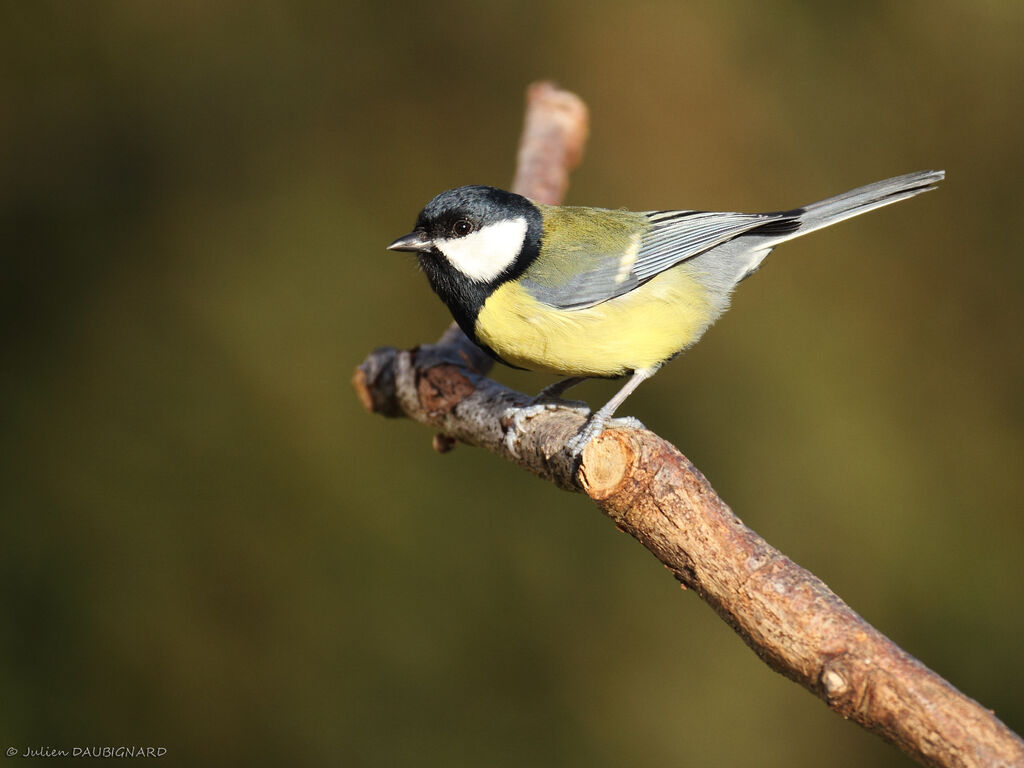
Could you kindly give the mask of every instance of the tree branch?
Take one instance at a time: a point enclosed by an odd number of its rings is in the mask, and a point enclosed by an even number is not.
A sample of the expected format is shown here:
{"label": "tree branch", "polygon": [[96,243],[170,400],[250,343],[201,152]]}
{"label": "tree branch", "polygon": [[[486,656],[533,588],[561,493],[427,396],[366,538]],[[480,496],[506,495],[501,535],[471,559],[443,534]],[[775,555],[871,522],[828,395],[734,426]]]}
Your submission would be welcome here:
{"label": "tree branch", "polygon": [[[583,424],[583,416],[566,410],[545,411],[524,423],[521,438],[508,444],[509,409],[527,404],[531,399],[486,377],[492,361],[453,324],[438,343],[403,351],[387,348],[376,349],[356,371],[352,382],[365,407],[376,414],[411,417],[440,431],[434,447],[444,452],[457,441],[482,447],[564,488],[587,493],[620,529],[632,535],[715,610],[769,666],[816,694],[834,711],[885,738],[927,766],[1024,766],[1024,743],[997,718],[872,628],[816,577],[781,554],[737,518],[701,474],[676,448],[646,429],[610,429],[588,444],[579,463],[573,460],[565,445]],[[514,190],[552,205],[562,201],[570,170],[579,162],[587,132],[587,109],[577,97],[548,83],[531,85]]]}

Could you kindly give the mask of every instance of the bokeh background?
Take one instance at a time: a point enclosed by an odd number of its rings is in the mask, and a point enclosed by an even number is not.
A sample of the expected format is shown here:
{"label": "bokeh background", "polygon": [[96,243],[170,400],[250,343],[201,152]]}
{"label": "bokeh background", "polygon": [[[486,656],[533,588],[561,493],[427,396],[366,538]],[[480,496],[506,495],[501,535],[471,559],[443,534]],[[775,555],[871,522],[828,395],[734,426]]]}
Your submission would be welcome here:
{"label": "bokeh background", "polygon": [[[587,503],[466,446],[439,457],[424,427],[365,414],[348,385],[353,369],[373,347],[435,340],[449,319],[410,259],[383,250],[434,193],[457,184],[510,182],[527,83],[548,77],[579,93],[592,109],[592,137],[567,201],[611,207],[769,210],[792,207],[891,175],[938,166],[949,172],[940,190],[786,245],[737,294],[733,308],[698,346],[637,391],[626,409],[681,447],[750,526],[825,581],[868,620],[1017,730],[1024,730],[1024,573],[1022,356],[1024,5],[1014,0],[867,2],[393,2],[55,2],[5,3],[0,24],[0,166],[3,338],[0,377],[0,746],[164,745],[175,764],[414,766],[903,766],[911,761],[764,666],[715,615]],[[535,392],[550,378],[497,370],[507,384]],[[579,394],[600,403],[616,385],[594,382]]]}

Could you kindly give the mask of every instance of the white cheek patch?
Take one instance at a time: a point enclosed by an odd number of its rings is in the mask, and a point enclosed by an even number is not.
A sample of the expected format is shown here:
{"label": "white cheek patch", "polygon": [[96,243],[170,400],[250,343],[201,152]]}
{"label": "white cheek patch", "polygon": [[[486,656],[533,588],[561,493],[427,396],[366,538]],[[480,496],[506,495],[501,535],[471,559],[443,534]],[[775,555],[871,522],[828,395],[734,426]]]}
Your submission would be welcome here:
{"label": "white cheek patch", "polygon": [[434,244],[447,259],[452,266],[471,279],[482,282],[489,282],[514,263],[522,248],[527,230],[527,222],[524,217],[518,218],[485,226],[463,237],[450,239],[435,239]]}

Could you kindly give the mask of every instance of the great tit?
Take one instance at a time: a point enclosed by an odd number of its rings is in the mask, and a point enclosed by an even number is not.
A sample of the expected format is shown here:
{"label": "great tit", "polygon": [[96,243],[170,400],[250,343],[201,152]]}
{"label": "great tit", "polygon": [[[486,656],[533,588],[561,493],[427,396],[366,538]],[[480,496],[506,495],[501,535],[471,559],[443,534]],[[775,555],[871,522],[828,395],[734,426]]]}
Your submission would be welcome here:
{"label": "great tit", "polygon": [[569,447],[577,456],[641,382],[651,377],[663,364],[694,344],[726,309],[735,286],[755,271],[778,244],[843,220],[935,188],[945,171],[923,171],[884,180],[794,210],[757,214],[687,210],[633,211],[547,205],[490,186],[465,186],[440,193],[420,212],[413,231],[389,244],[388,250],[414,252],[430,283],[467,336],[497,360],[512,366],[570,377],[544,390],[539,397],[557,395],[588,377],[631,377],[610,401],[591,416]]}

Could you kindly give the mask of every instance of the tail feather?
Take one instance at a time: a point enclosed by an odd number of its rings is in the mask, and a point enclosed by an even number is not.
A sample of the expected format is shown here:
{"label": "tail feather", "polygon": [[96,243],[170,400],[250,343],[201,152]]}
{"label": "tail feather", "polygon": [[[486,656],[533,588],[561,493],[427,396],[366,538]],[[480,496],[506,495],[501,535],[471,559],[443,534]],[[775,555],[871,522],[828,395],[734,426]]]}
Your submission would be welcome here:
{"label": "tail feather", "polygon": [[770,236],[764,241],[764,247],[772,248],[781,243],[844,220],[934,189],[945,176],[945,172],[928,170],[904,175],[873,183],[808,205],[785,213],[799,221],[799,226],[790,232],[763,233]]}
{"label": "tail feather", "polygon": [[737,283],[753,273],[774,248],[779,244],[843,220],[933,189],[946,175],[942,170],[918,172],[881,181],[790,211],[780,212],[777,218],[758,228],[748,231],[729,241],[693,258],[690,262],[696,268],[696,274],[706,287],[717,317],[728,305],[729,297]]}

